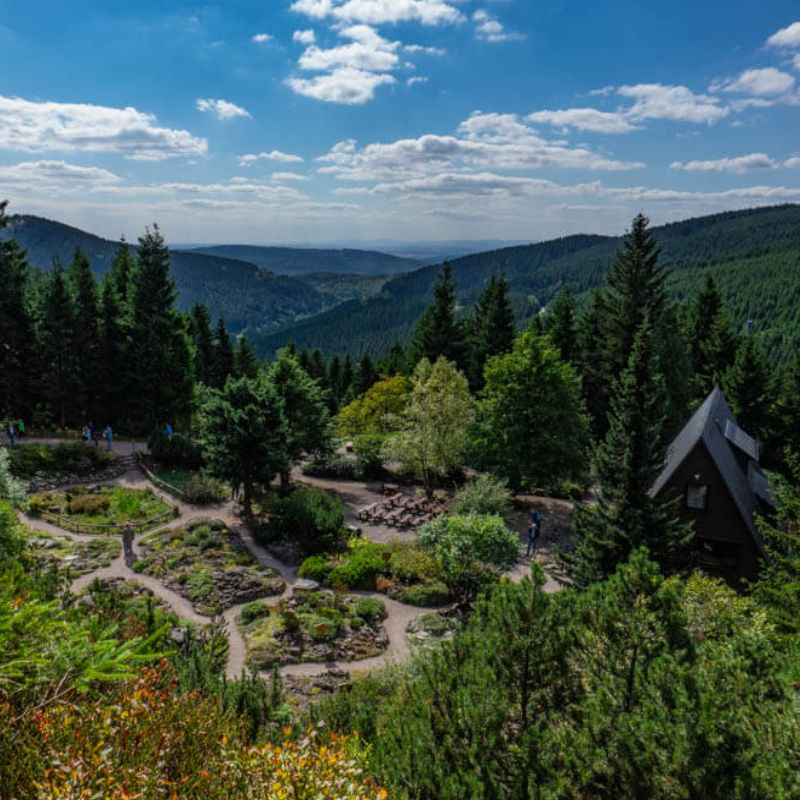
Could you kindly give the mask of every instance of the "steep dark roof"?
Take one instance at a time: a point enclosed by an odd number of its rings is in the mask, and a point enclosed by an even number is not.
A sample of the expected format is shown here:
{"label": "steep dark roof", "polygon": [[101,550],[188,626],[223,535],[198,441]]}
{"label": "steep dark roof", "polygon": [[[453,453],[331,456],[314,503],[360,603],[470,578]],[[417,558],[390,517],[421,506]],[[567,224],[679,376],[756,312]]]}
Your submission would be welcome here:
{"label": "steep dark roof", "polygon": [[[650,489],[651,496],[657,496],[664,488],[674,473],[698,443],[702,441],[719,472],[735,503],[743,520],[760,552],[765,553],[763,539],[755,524],[755,513],[758,509],[759,499],[772,506],[766,482],[753,457],[759,455],[754,440],[739,428],[721,390],[717,387],[708,396],[670,446],[664,468]],[[737,447],[747,458],[747,471],[743,470],[735,451]]]}

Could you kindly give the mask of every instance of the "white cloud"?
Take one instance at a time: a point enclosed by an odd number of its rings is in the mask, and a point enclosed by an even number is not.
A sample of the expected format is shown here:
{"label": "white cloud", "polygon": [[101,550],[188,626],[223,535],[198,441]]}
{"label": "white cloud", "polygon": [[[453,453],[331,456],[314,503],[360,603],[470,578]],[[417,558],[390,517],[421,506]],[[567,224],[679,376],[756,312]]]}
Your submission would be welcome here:
{"label": "white cloud", "polygon": [[695,94],[685,86],[667,86],[660,84],[640,84],[630,86],[626,85],[618,87],[617,94],[635,99],[635,104],[625,113],[632,120],[659,119],[711,124],[728,115],[729,111],[726,107],[720,106],[718,98],[712,96]]}
{"label": "white cloud", "polygon": [[800,157],[793,157],[786,160],[783,164],[784,168],[793,169],[800,169]]}
{"label": "white cloud", "polygon": [[311,29],[306,29],[304,30],[295,30],[292,37],[294,41],[306,45],[312,44],[316,41],[315,32]]}
{"label": "white cloud", "polygon": [[72,164],[62,161],[41,160],[34,162],[23,162],[13,165],[0,167],[0,184],[5,186],[14,185],[20,185],[26,188],[36,185],[41,186],[64,185],[83,185],[87,184],[98,185],[116,183],[120,181],[120,177],[104,169],[96,167],[88,167]]}
{"label": "white cloud", "polygon": [[395,78],[388,74],[380,74],[350,67],[341,67],[328,74],[319,75],[311,79],[290,78],[285,82],[297,93],[318,100],[351,105],[362,104],[372,99],[378,86],[395,83]]}
{"label": "white cloud", "polygon": [[676,161],[669,165],[671,169],[706,172],[712,171],[721,172],[728,172],[740,174],[750,170],[767,169],[773,169],[779,166],[778,162],[763,153],[753,153],[744,156],[723,158],[712,160],[697,160],[684,163]]}
{"label": "white cloud", "polygon": [[180,156],[196,156],[206,154],[208,141],[191,135],[188,131],[157,126],[155,115],[141,112],[131,107],[117,108],[84,104],[49,102],[33,102],[22,99],[0,96],[0,149],[28,152],[55,151],[75,151],[120,153],[129,158],[144,160],[157,160]]}
{"label": "white cloud", "polygon": [[476,23],[475,32],[478,39],[494,43],[508,41],[525,39],[524,35],[516,32],[506,31],[502,23],[501,23],[484,10],[478,10],[473,13],[472,20]]}
{"label": "white cloud", "polygon": [[532,113],[527,116],[526,121],[545,123],[559,127],[570,127],[586,131],[602,133],[624,133],[639,129],[630,123],[622,112],[605,112],[590,108],[574,108],[563,110],[544,110]]}
{"label": "white cloud", "polygon": [[421,53],[430,55],[441,56],[446,55],[446,49],[430,46],[424,46],[416,44],[407,44],[403,46],[403,51],[410,53]]}
{"label": "white cloud", "polygon": [[752,69],[742,72],[738,77],[714,83],[709,87],[710,91],[735,92],[760,96],[778,95],[789,91],[793,88],[795,81],[794,77],[771,67],[760,69]]}
{"label": "white cloud", "polygon": [[770,46],[781,47],[800,47],[800,21],[793,23],[777,32],[768,38],[766,44]]}
{"label": "white cloud", "polygon": [[800,53],[797,54],[793,56],[793,66],[795,70],[800,72]]}
{"label": "white cloud", "polygon": [[424,83],[428,81],[428,77],[418,76],[411,76],[406,81],[406,85],[411,86],[418,83]]}
{"label": "white cloud", "polygon": [[[453,3],[442,0],[297,0],[291,5],[291,10],[305,15],[312,19],[323,20],[329,18],[342,22],[358,22],[372,25],[391,24],[415,21],[425,25],[453,24],[464,21],[464,16]],[[464,0],[453,0],[458,3]]]}
{"label": "white cloud", "polygon": [[271,176],[272,180],[281,182],[290,181],[306,181],[310,180],[310,176],[293,172],[273,172]]}
{"label": "white cloud", "polygon": [[352,40],[350,44],[323,50],[315,45],[309,46],[299,58],[298,64],[303,70],[322,71],[343,67],[374,72],[385,72],[393,69],[399,64],[399,58],[396,52],[400,46],[400,42],[391,42],[383,38],[372,28],[366,25],[356,25],[339,30],[339,36]]}
{"label": "white cloud", "polygon": [[229,101],[222,99],[198,98],[196,102],[196,106],[199,111],[211,113],[220,120],[227,120],[239,117],[251,117],[250,113],[245,109]]}
{"label": "white cloud", "polygon": [[263,152],[256,154],[244,154],[237,159],[240,166],[246,166],[260,160],[269,160],[287,163],[300,163],[305,160],[299,155],[285,153],[278,150],[273,150],[269,152]]}
{"label": "white cloud", "polygon": [[542,192],[557,186],[554,182],[524,178],[504,176],[491,173],[441,173],[434,176],[392,183],[379,183],[370,192],[376,194],[405,194],[422,195],[429,194],[445,196],[467,195],[471,197],[496,196],[519,196]]}
{"label": "white cloud", "polygon": [[265,33],[257,33],[251,37],[251,41],[258,43],[265,43],[270,41],[274,38],[271,34]]}

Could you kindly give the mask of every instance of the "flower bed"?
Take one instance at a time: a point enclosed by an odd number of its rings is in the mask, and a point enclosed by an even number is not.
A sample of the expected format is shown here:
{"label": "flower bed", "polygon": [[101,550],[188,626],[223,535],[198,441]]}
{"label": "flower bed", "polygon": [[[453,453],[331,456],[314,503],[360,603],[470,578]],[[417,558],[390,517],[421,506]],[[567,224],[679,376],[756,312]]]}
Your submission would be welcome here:
{"label": "flower bed", "polygon": [[382,624],[387,612],[383,602],[374,598],[335,595],[331,592],[315,592],[307,595],[298,594],[273,606],[264,605],[257,614],[243,610],[240,628],[246,643],[248,664],[260,669],[268,668],[274,664],[339,661],[354,661],[378,655],[388,647],[388,638]]}
{"label": "flower bed", "polygon": [[105,537],[76,542],[67,536],[54,535],[37,531],[30,531],[28,540],[40,565],[45,568],[52,564],[56,564],[60,567],[69,569],[70,575],[74,577],[108,566],[122,552],[120,539]]}
{"label": "flower bed", "polygon": [[199,613],[209,615],[226,608],[263,597],[282,593],[286,582],[273,570],[261,566],[245,547],[237,533],[228,529],[221,520],[198,517],[187,522],[185,527],[159,530],[145,536],[135,544],[141,557],[133,566],[134,571],[157,577],[168,587],[190,600]]}

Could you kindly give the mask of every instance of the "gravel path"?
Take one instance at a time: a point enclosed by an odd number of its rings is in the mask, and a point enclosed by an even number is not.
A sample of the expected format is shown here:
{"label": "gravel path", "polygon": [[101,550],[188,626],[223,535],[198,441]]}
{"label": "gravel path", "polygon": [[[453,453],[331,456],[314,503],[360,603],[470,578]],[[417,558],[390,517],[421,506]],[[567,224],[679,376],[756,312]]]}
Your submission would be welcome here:
{"label": "gravel path", "polygon": [[[387,616],[383,623],[390,643],[382,655],[352,662],[306,663],[285,665],[280,668],[281,675],[298,677],[316,676],[330,669],[350,671],[368,671],[399,663],[409,657],[411,650],[405,634],[407,625],[422,614],[434,612],[438,609],[411,607],[376,592],[351,592],[360,595],[378,598],[386,604]],[[297,569],[278,560],[256,541],[237,513],[234,503],[230,501],[219,505],[197,506],[181,502],[179,514],[168,526],[185,524],[191,517],[206,516],[220,519],[239,534],[244,544],[260,565],[273,569],[286,580],[287,586],[282,597],[289,597],[298,578]],[[74,594],[84,591],[94,579],[123,579],[137,582],[148,589],[174,612],[180,619],[203,625],[210,623],[210,618],[196,612],[189,601],[151,576],[134,572],[122,554],[108,566],[80,576],[70,585]],[[402,533],[392,528],[365,524],[357,520],[356,511],[381,497],[379,485],[355,481],[341,481],[312,478],[296,472],[295,479],[318,487],[335,491],[345,503],[348,523],[360,526],[370,539],[383,542],[412,537],[414,533]],[[223,617],[226,623],[229,646],[226,674],[232,678],[238,677],[246,668],[246,645],[236,622],[243,604],[225,610]],[[107,483],[139,489],[147,488],[170,504],[178,502],[174,497],[154,486],[137,470],[132,470]],[[47,533],[66,536],[77,542],[107,537],[72,533],[44,521],[20,514],[23,525]],[[530,572],[530,562],[524,558],[508,574],[513,580],[520,580]],[[561,584],[548,575],[545,592],[555,592],[561,588]],[[142,443],[122,442],[114,445],[130,452],[136,447],[142,450]],[[273,604],[278,598],[271,596],[262,599]],[[28,440],[48,442],[52,440]]]}

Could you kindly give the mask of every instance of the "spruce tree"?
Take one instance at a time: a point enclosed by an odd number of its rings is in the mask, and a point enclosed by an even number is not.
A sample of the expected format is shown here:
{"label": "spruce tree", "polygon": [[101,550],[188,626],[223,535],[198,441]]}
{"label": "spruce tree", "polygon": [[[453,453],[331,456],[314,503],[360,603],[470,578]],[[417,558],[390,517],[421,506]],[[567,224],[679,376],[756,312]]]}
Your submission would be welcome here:
{"label": "spruce tree", "polygon": [[[36,368],[33,329],[33,320],[27,306],[28,283],[30,270],[23,251],[14,239],[0,241],[0,416],[20,415],[29,420],[34,400],[32,383]],[[7,201],[1,201],[0,206],[0,231],[7,226],[5,211]]]}
{"label": "spruce tree", "polygon": [[363,394],[378,380],[379,376],[377,371],[368,352],[365,352],[361,359],[355,372],[352,387],[352,393],[353,397],[357,397]]}
{"label": "spruce tree", "polygon": [[128,370],[130,341],[129,336],[129,329],[121,300],[118,294],[114,278],[108,273],[103,281],[101,303],[101,339],[99,357],[99,378],[101,418],[97,424],[110,424],[113,430],[126,425],[128,397],[133,388],[133,377]]}
{"label": "spruce tree", "polygon": [[465,369],[468,355],[463,326],[456,318],[455,284],[450,263],[445,261],[433,290],[434,299],[423,314],[416,327],[411,348],[414,363],[425,357],[432,363],[440,356],[455,363],[459,368]]}
{"label": "spruce tree", "polygon": [[607,434],[598,447],[595,458],[595,469],[602,490],[598,507],[577,507],[575,525],[578,539],[575,551],[569,561],[575,584],[584,586],[607,577],[638,548],[647,546],[653,558],[663,564],[678,556],[691,539],[691,529],[679,523],[671,506],[651,497],[650,489],[663,466],[667,444],[665,429],[668,407],[668,397],[663,376],[660,372],[656,344],[649,320],[645,320],[635,337],[627,366],[615,383]]}
{"label": "spruce tree", "polygon": [[608,377],[605,371],[605,341],[603,333],[603,316],[599,291],[594,291],[588,308],[579,317],[577,328],[577,351],[575,357],[575,366],[582,379],[582,391],[585,405],[588,412],[593,432],[597,435],[604,430],[607,423],[608,399],[606,388]]}
{"label": "spruce tree", "polygon": [[211,385],[217,388],[224,387],[227,378],[234,373],[235,363],[235,355],[230,335],[225,325],[224,320],[220,317],[213,336],[213,346],[211,368]]}
{"label": "spruce tree", "polygon": [[124,310],[131,312],[137,265],[136,259],[124,237],[122,236],[112,262],[110,274],[114,282],[114,286]]}
{"label": "spruce tree", "polygon": [[242,377],[252,379],[258,376],[260,369],[260,363],[252,347],[244,334],[238,336],[238,342],[235,354],[235,373],[236,377]]}
{"label": "spruce tree", "polygon": [[214,385],[213,379],[214,365],[214,342],[211,327],[211,317],[205,305],[198,303],[193,306],[190,312],[189,327],[194,350],[194,368],[196,380],[208,385]]}
{"label": "spruce tree", "polygon": [[487,360],[491,357],[507,353],[513,348],[515,333],[515,319],[510,299],[508,281],[502,272],[499,277],[492,274],[490,281],[477,300],[474,313],[468,323],[470,356],[469,371],[470,385],[476,389],[483,385],[483,370]]}
{"label": "spruce tree", "polygon": [[764,352],[755,335],[751,334],[743,339],[737,351],[733,365],[727,370],[723,378],[723,391],[738,423],[744,430],[763,444],[770,440],[774,433],[772,406],[775,393],[775,379]]}
{"label": "spruce tree", "polygon": [[775,408],[775,418],[776,428],[780,434],[780,449],[785,449],[796,454],[800,455],[800,348],[796,348],[792,357],[783,367],[780,378],[780,387]]}
{"label": "spruce tree", "polygon": [[87,420],[94,420],[98,413],[101,340],[100,329],[98,287],[88,259],[78,247],[75,252],[72,262],[67,272],[67,278],[74,303],[74,332],[72,343],[74,351],[76,368],[74,406]]}
{"label": "spruce tree", "polygon": [[388,352],[378,363],[378,373],[381,375],[390,376],[405,373],[407,365],[407,355],[399,342],[395,341]]}
{"label": "spruce tree", "polygon": [[719,385],[724,374],[733,362],[736,351],[736,345],[723,300],[716,286],[713,277],[709,271],[704,284],[694,297],[686,322],[686,335],[693,373],[693,389],[696,398],[704,398],[715,386]]}
{"label": "spruce tree", "polygon": [[545,320],[547,332],[553,342],[559,350],[564,361],[571,362],[575,360],[578,350],[576,311],[575,299],[570,287],[564,287],[559,293],[549,309]]}
{"label": "spruce tree", "polygon": [[146,432],[165,421],[176,421],[188,415],[193,391],[193,377],[190,346],[183,319],[174,306],[177,295],[176,284],[169,271],[169,252],[157,226],[139,239],[138,254],[138,266],[135,272],[133,302],[131,364],[139,382],[136,391],[131,393],[130,404],[133,425],[140,432]]}

